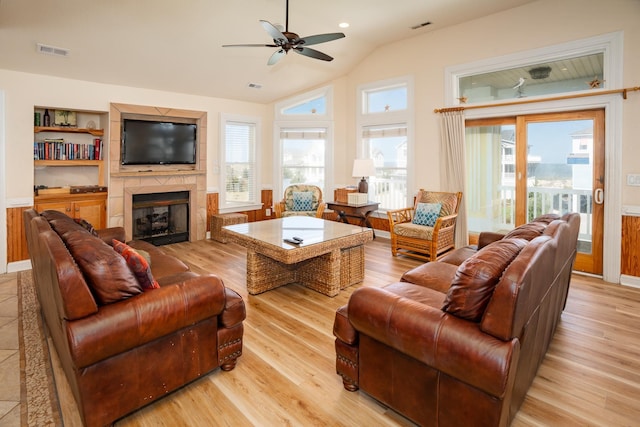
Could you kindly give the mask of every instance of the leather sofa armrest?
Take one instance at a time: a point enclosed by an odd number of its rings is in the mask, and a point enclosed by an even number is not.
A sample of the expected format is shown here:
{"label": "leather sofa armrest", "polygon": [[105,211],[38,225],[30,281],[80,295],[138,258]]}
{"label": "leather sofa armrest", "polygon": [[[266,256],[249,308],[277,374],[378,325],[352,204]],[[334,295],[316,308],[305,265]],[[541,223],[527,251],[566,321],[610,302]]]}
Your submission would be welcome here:
{"label": "leather sofa armrest", "polygon": [[125,243],[125,231],[123,227],[112,227],[108,228],[96,230],[99,238],[111,246],[113,239],[118,240]]}
{"label": "leather sofa armrest", "polygon": [[213,274],[188,278],[182,282],[152,290],[118,302],[100,307],[97,314],[67,323],[67,336],[74,362],[78,368],[86,367],[99,361],[149,342],[185,327],[192,325],[205,319],[217,316],[222,312],[225,306],[225,289],[221,280]]}
{"label": "leather sofa armrest", "polygon": [[348,310],[349,321],[360,334],[364,334],[439,371],[497,397],[503,398],[508,389],[508,381],[512,376],[511,370],[515,369],[519,355],[519,341],[515,339],[508,341],[502,341],[481,331],[477,323],[461,319],[446,313],[441,310],[375,287],[363,287],[355,290],[349,301]]}
{"label": "leather sofa armrest", "polygon": [[494,232],[490,232],[484,231],[479,234],[477,249],[479,250],[491,243],[502,239],[505,235],[505,234]]}

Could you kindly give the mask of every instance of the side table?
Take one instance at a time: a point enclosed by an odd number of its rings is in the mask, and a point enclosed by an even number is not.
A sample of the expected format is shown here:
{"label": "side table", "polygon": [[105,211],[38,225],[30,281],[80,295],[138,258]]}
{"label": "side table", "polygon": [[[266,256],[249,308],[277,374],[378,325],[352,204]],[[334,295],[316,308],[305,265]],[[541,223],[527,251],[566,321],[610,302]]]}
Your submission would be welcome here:
{"label": "side table", "polygon": [[369,216],[378,209],[379,203],[370,201],[365,204],[349,204],[345,202],[339,202],[336,201],[332,202],[327,202],[327,208],[336,211],[341,221],[348,224],[348,218],[355,218],[359,220],[360,225],[368,227],[372,229],[374,238],[375,238],[375,231],[369,220]]}

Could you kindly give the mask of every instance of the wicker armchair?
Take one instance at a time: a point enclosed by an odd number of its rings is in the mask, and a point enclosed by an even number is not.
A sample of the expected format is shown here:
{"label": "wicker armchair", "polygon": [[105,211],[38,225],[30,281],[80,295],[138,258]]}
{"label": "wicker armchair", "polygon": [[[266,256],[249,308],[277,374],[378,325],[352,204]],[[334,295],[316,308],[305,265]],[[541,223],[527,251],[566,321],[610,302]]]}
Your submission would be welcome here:
{"label": "wicker armchair", "polygon": [[286,188],[284,192],[284,196],[282,200],[274,204],[274,212],[277,218],[300,215],[322,218],[325,207],[325,204],[322,199],[322,192],[320,188],[314,185],[300,184],[295,184]]}
{"label": "wicker armchair", "polygon": [[[396,210],[388,211],[389,227],[391,238],[391,248],[393,257],[400,254],[427,261],[434,261],[442,254],[454,248],[455,244],[455,227],[462,196],[461,192],[454,193],[425,191],[421,189],[415,197],[415,206]],[[424,225],[425,220],[417,220],[430,216],[432,221],[426,220],[427,225],[433,223],[433,226]],[[435,211],[437,204],[441,205],[439,212]],[[415,217],[418,211],[418,218]]]}

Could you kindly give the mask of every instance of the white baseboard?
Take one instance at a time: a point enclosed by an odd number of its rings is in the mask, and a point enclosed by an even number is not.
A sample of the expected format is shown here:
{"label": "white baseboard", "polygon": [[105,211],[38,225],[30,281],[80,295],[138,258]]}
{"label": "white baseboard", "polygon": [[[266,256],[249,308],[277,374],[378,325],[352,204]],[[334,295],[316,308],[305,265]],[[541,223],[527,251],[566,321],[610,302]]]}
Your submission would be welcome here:
{"label": "white baseboard", "polygon": [[620,284],[626,286],[637,288],[640,288],[640,277],[625,275],[621,275],[620,278]]}
{"label": "white baseboard", "polygon": [[23,261],[12,262],[7,264],[7,273],[10,273],[20,271],[28,270],[32,268],[30,260],[21,260]]}

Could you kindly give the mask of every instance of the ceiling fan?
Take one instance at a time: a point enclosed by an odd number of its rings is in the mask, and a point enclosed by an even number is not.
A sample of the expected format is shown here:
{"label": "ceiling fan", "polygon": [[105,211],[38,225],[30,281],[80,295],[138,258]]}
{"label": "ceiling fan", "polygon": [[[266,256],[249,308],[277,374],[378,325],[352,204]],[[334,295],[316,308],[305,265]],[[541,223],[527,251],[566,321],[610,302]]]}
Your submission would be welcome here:
{"label": "ceiling fan", "polygon": [[260,20],[261,24],[273,40],[273,44],[245,44],[223,45],[223,47],[275,47],[279,49],[272,54],[268,61],[268,65],[272,65],[276,63],[291,50],[299,54],[313,58],[331,62],[334,58],[315,49],[308,48],[307,46],[318,44],[346,37],[343,33],[329,33],[309,36],[300,38],[297,33],[289,32],[288,28],[289,14],[289,1],[286,1],[286,22],[284,31],[279,30],[276,26],[265,20]]}

